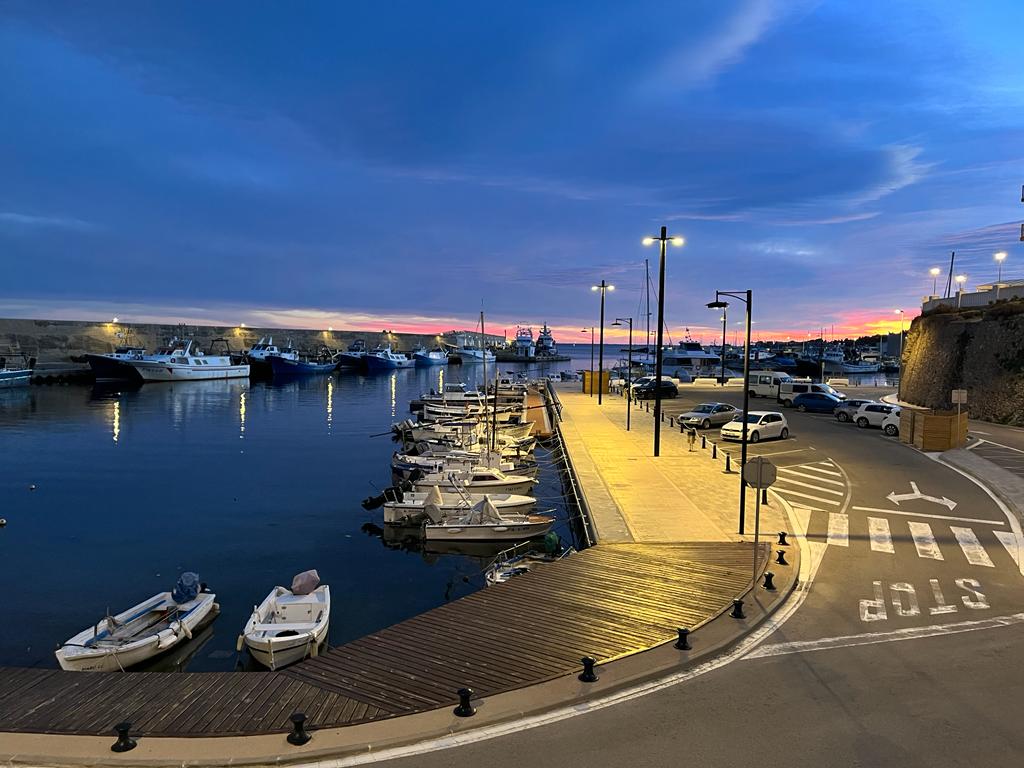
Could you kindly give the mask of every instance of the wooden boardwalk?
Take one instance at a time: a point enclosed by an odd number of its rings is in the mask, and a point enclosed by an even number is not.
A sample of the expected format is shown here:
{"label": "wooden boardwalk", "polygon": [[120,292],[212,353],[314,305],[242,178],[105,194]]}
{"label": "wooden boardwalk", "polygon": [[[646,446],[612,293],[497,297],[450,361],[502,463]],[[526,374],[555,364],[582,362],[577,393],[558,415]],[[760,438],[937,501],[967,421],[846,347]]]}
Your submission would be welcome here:
{"label": "wooden boardwalk", "polygon": [[694,626],[725,608],[748,584],[752,555],[750,543],[694,543],[674,545],[599,545],[438,608],[326,652],[280,672],[242,673],[69,673],[53,670],[0,667],[0,731],[109,735],[114,724],[124,720],[133,722],[133,732],[153,736],[213,736],[289,731],[288,716],[296,710],[305,712],[312,728],[342,726],[455,705],[459,687],[472,687],[479,697],[521,687],[576,671],[581,657],[588,654],[604,662],[674,639],[677,626]]}

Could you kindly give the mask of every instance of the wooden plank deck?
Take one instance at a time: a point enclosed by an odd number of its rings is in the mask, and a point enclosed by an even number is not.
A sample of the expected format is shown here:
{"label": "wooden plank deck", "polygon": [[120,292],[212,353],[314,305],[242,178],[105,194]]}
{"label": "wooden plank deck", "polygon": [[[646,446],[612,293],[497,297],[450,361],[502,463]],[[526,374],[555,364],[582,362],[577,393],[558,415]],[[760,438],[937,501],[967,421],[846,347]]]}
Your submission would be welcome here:
{"label": "wooden plank deck", "polygon": [[648,648],[674,638],[678,626],[693,626],[724,608],[747,585],[753,552],[747,543],[693,543],[674,545],[613,544],[596,546],[558,562],[544,565],[499,586],[482,590],[415,617],[333,649],[281,672],[169,673],[69,673],[47,669],[0,668],[0,731],[108,735],[116,722],[132,721],[134,732],[154,736],[214,736],[289,731],[288,715],[297,710],[305,711],[312,727],[341,726],[455,705],[457,688],[470,687],[483,697],[577,671],[581,657],[588,654],[603,662]]}

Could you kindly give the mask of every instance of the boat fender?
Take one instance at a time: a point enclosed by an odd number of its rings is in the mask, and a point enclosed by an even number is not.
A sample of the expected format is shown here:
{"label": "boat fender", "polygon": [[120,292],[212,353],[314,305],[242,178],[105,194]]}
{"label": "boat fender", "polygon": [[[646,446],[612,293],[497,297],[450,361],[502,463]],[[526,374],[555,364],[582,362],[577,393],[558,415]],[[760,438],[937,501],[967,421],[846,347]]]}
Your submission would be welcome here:
{"label": "boat fender", "polygon": [[319,654],[319,650],[318,645],[315,640],[311,643],[311,647],[310,654],[311,658],[316,658]]}
{"label": "boat fender", "polygon": [[243,649],[245,641],[245,636],[241,633],[236,640],[236,652],[240,653]]}

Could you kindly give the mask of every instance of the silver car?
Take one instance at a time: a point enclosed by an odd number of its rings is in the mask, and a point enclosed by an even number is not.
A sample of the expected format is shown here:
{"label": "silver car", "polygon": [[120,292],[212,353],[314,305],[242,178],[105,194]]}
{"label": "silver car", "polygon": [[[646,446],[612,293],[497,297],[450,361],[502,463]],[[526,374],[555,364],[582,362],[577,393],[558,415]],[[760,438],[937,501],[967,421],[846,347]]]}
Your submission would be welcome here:
{"label": "silver car", "polygon": [[731,421],[739,412],[737,408],[731,405],[723,403],[703,403],[684,413],[679,416],[679,422],[687,426],[709,429],[712,425],[722,425]]}

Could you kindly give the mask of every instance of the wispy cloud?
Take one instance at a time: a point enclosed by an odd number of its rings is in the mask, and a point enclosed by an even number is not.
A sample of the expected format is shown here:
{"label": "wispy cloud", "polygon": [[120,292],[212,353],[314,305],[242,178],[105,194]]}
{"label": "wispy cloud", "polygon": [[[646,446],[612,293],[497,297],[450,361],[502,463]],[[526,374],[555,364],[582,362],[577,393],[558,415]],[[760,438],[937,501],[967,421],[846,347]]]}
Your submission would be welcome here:
{"label": "wispy cloud", "polygon": [[69,217],[28,214],[10,211],[0,211],[0,223],[26,228],[51,228],[84,231],[95,229],[96,225],[90,222],[75,218]]}

